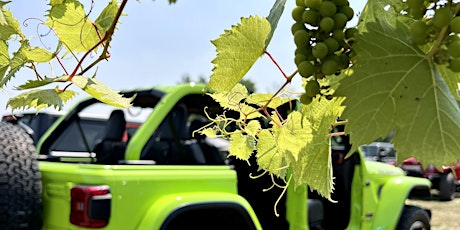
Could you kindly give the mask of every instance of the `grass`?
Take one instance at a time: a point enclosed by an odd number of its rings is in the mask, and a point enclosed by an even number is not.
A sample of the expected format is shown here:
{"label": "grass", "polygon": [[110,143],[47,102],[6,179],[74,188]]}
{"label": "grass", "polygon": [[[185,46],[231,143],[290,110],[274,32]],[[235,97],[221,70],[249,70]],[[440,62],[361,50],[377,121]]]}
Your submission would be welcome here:
{"label": "grass", "polygon": [[410,200],[406,203],[419,206],[426,209],[430,209],[432,214],[431,223],[431,230],[449,230],[460,229],[460,193],[456,193],[456,199],[449,201],[440,201],[437,195],[437,191],[432,191],[432,200]]}

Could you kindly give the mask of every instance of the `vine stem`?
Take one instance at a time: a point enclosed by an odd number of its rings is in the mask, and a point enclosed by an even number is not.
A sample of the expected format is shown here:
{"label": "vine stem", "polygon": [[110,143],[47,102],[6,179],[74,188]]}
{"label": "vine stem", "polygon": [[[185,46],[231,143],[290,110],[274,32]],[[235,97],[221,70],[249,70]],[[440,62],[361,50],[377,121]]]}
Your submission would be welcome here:
{"label": "vine stem", "polygon": [[83,62],[90,53],[100,45],[104,43],[105,42],[104,48],[100,56],[93,62],[87,67],[80,72],[79,75],[81,75],[93,67],[99,62],[108,58],[108,48],[112,39],[115,28],[124,9],[128,1],[129,0],[123,0],[121,3],[116,15],[111,25],[107,31],[102,39],[85,53],[79,61],[77,65],[74,69],[70,76],[69,75],[68,81],[71,81],[73,77],[77,74],[78,69],[82,66]]}
{"label": "vine stem", "polygon": [[433,44],[432,48],[430,50],[427,54],[428,57],[433,57],[440,48],[444,39],[445,38],[447,34],[448,26],[444,26],[439,33],[439,36],[438,36]]}
{"label": "vine stem", "polygon": [[287,76],[279,65],[269,52],[265,50],[264,52],[271,60],[277,67],[283,75],[285,78],[286,79],[290,81],[289,77]]}
{"label": "vine stem", "polygon": [[[294,76],[296,75],[297,71],[295,71],[292,75],[288,76],[282,69],[278,63],[269,52],[265,50],[264,52],[276,66],[282,74],[283,76],[286,80],[284,83],[270,98],[261,108],[262,111],[263,109],[264,114],[272,120],[276,125],[280,126],[282,125],[277,123],[279,122],[274,121],[271,117],[267,110],[267,108],[270,102],[279,94],[280,94],[283,89],[289,84],[290,84]],[[280,118],[282,120],[280,116],[278,115]]]}

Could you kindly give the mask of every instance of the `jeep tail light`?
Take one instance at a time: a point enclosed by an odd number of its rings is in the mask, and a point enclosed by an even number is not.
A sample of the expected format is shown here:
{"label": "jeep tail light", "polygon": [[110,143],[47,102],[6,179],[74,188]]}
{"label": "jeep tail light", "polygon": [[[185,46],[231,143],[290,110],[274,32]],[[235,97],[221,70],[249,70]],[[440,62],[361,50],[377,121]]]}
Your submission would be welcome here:
{"label": "jeep tail light", "polygon": [[103,227],[107,225],[110,217],[111,201],[111,196],[109,186],[105,185],[96,186],[82,185],[78,185],[71,188],[71,201],[70,222],[75,225],[82,227],[91,228],[99,228]]}

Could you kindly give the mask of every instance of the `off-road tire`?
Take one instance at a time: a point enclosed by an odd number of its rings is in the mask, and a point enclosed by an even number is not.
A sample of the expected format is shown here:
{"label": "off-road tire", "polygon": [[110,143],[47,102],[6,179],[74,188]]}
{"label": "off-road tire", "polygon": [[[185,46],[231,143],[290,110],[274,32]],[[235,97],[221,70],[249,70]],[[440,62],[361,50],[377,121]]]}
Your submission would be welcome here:
{"label": "off-road tire", "polygon": [[425,210],[419,207],[409,205],[405,205],[403,211],[396,229],[399,230],[430,230],[430,217],[429,213]]}
{"label": "off-road tire", "polygon": [[37,156],[32,138],[19,126],[4,122],[0,122],[0,223],[1,229],[15,230],[34,229],[41,229],[42,223],[42,192],[41,175],[38,166]]}
{"label": "off-road tire", "polygon": [[456,192],[456,188],[454,176],[452,172],[447,173],[443,174],[440,176],[439,185],[439,200],[444,201],[450,201],[454,199],[455,197]]}

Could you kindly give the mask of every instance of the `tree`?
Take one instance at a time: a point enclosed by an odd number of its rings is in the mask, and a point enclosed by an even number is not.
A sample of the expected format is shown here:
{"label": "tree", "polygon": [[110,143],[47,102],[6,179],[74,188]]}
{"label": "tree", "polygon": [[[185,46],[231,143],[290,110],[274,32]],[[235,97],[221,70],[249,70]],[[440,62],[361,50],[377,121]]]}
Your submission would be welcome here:
{"label": "tree", "polygon": [[[213,91],[213,98],[227,109],[240,112],[240,118],[236,120],[227,119],[224,114],[209,119],[220,124],[236,124],[242,129],[229,133],[221,126],[201,129],[208,136],[222,135],[231,140],[230,154],[246,161],[251,155],[255,154],[260,168],[297,186],[308,185],[329,199],[333,187],[330,155],[329,136],[344,133],[331,133],[330,127],[346,123],[345,133],[350,134],[353,152],[359,146],[394,132],[393,140],[401,160],[412,155],[423,161],[438,165],[455,163],[460,147],[460,109],[456,101],[460,99],[456,89],[460,78],[460,42],[457,35],[460,31],[459,4],[449,0],[436,2],[388,0],[369,0],[361,14],[357,28],[347,28],[346,24],[354,15],[354,10],[349,5],[347,0],[296,0],[297,7],[290,13],[294,21],[292,28],[293,36],[297,49],[293,56],[298,68],[288,76],[267,49],[284,9],[285,0],[277,0],[267,17],[250,16],[242,18],[240,23],[233,26],[212,42],[216,46],[217,56],[212,62],[215,66],[207,87]],[[45,24],[57,35],[59,42],[54,52],[38,47],[31,47],[26,37],[21,32],[18,22],[6,8],[7,2],[1,2],[2,12],[0,19],[0,87],[4,86],[20,68],[28,67],[38,76],[17,87],[27,91],[9,100],[8,105],[13,109],[35,107],[39,110],[45,107],[61,108],[75,94],[67,86],[75,85],[96,98],[115,106],[128,107],[131,99],[123,97],[94,78],[83,76],[99,62],[109,57],[108,48],[116,26],[127,0],[119,1],[111,0],[93,23],[88,17],[83,5],[77,0],[51,1]],[[267,55],[278,68],[286,81],[277,92],[270,94],[253,93],[239,83],[261,55]],[[299,98],[303,105],[291,111],[287,117],[281,116],[276,108],[294,99],[286,97],[286,88],[294,77],[302,77],[305,90]],[[61,60],[60,55],[71,55],[77,64],[69,71],[62,65],[64,75],[47,79],[38,72],[36,66],[52,59]],[[8,41],[20,43],[18,50],[11,55],[8,51]],[[100,56],[93,63],[85,64],[86,57],[97,52]],[[52,83],[66,84],[62,87],[39,89]],[[262,128],[260,119],[270,120],[271,127]]]}
{"label": "tree", "polygon": [[[192,80],[190,76],[188,75],[184,75],[179,83],[188,83],[193,82],[201,84],[207,84],[208,82],[207,78],[203,76],[199,76],[198,80],[196,81]],[[256,92],[256,87],[254,82],[249,79],[241,79],[240,84],[244,85],[250,93]]]}

